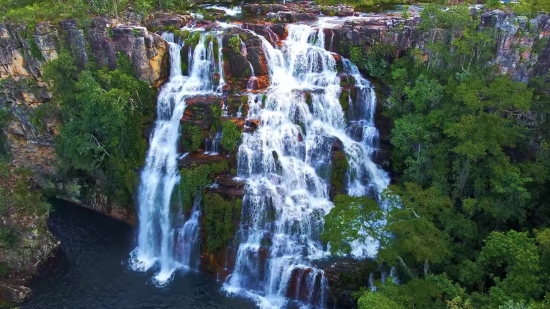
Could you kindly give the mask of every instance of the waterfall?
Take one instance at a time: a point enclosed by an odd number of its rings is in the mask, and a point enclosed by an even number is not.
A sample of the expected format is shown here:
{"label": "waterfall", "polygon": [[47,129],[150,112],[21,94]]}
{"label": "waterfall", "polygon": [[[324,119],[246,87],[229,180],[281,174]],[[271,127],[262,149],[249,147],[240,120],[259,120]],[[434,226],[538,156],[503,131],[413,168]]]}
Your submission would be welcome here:
{"label": "waterfall", "polygon": [[210,155],[218,155],[220,152],[220,144],[222,136],[221,132],[216,132],[215,137],[213,138],[209,138],[205,140],[205,152],[203,153]]}
{"label": "waterfall", "polygon": [[186,246],[180,247],[173,244],[195,237],[188,232],[197,233],[198,209],[194,208],[188,221],[180,229],[182,216],[177,186],[180,180],[180,175],[178,169],[178,147],[180,132],[180,120],[186,107],[186,100],[193,95],[213,93],[213,84],[212,79],[216,64],[214,57],[212,41],[205,47],[205,35],[201,35],[199,42],[190,54],[189,61],[189,76],[182,76],[180,52],[181,47],[174,42],[174,35],[166,33],[162,36],[169,43],[170,65],[170,73],[169,80],[160,91],[157,102],[157,118],[153,132],[150,138],[150,145],[145,164],[140,176],[140,183],[138,195],[138,208],[139,228],[137,238],[137,246],[130,256],[130,265],[132,269],[139,271],[146,271],[157,265],[158,270],[153,279],[156,284],[162,285],[171,279],[175,270],[181,267],[189,267],[189,252],[180,252],[180,250],[186,250]]}
{"label": "waterfall", "polygon": [[[356,67],[349,60],[344,63],[344,72],[354,77],[358,94],[355,102],[349,98],[353,114],[349,120],[351,127],[360,128],[361,134],[357,137],[350,136],[344,113],[339,100],[342,91],[334,55],[324,49],[324,32],[305,25],[289,24],[287,38],[278,49],[261,36],[263,50],[266,56],[271,84],[263,94],[249,93],[249,110],[247,120],[259,119],[259,127],[253,132],[243,133],[237,156],[239,176],[246,179],[240,228],[235,240],[239,243],[234,271],[224,282],[224,290],[254,299],[261,308],[283,308],[294,302],[301,307],[325,307],[327,281],[322,270],[315,266],[315,261],[329,255],[319,239],[325,216],[334,206],[329,199],[327,179],[320,176],[324,167],[330,165],[333,144],[337,141],[342,145],[348,161],[348,194],[377,196],[389,183],[389,177],[370,159],[374,152],[377,132],[373,124],[375,97],[371,84],[360,76]],[[353,244],[356,255],[369,254],[377,250],[376,243],[358,243]]]}
{"label": "waterfall", "polygon": [[180,252],[180,263],[188,268],[197,269],[200,262],[200,253],[197,247],[199,243],[199,234],[198,236],[200,214],[201,194],[197,194],[193,204],[190,217],[185,223],[179,232],[178,243],[178,252]]}

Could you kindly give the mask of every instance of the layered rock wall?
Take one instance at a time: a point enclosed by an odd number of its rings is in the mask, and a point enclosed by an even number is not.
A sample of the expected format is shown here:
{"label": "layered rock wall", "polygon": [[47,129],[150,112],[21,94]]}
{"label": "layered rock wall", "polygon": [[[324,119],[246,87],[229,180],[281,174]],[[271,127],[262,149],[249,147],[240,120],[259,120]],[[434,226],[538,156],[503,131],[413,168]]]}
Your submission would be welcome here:
{"label": "layered rock wall", "polygon": [[55,151],[55,137],[58,133],[60,122],[59,114],[54,104],[45,104],[52,100],[46,84],[42,81],[43,65],[48,61],[56,58],[62,49],[70,50],[78,67],[85,68],[89,61],[94,61],[101,66],[106,66],[111,69],[116,69],[117,57],[121,54],[128,56],[138,77],[158,87],[166,80],[168,63],[167,43],[157,34],[149,32],[145,27],[121,25],[113,27],[110,19],[96,18],[84,25],[75,20],[63,20],[57,25],[47,22],[39,23],[32,30],[23,25],[7,24],[0,24],[0,106],[11,115],[4,129],[7,139],[7,144],[15,165],[29,168],[35,172],[35,177],[42,187],[60,189],[64,192],[62,197],[128,222],[135,222],[133,214],[122,208],[113,207],[105,196],[92,187],[84,197],[76,183],[63,183],[57,175],[57,159]]}

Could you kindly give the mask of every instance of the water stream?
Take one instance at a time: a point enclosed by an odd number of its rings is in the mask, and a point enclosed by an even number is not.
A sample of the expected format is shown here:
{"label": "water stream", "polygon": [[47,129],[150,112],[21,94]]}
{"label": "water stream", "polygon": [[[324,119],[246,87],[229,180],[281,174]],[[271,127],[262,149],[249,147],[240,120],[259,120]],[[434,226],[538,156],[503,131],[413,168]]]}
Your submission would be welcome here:
{"label": "water stream", "polygon": [[[260,36],[269,74],[270,86],[261,94],[248,82],[248,121],[258,120],[258,128],[253,132],[244,132],[237,155],[238,177],[246,180],[240,226],[234,242],[238,246],[235,265],[223,285],[225,291],[253,299],[261,308],[326,308],[328,284],[323,271],[316,266],[318,261],[330,256],[327,246],[320,241],[325,216],[333,206],[329,196],[330,168],[334,149],[341,149],[345,154],[348,164],[345,185],[348,195],[377,197],[389,183],[389,176],[371,160],[377,149],[378,132],[374,124],[376,97],[371,83],[362,77],[354,64],[343,58],[339,69],[336,58],[342,58],[324,49],[325,33],[322,29],[302,24],[288,24],[288,38],[279,43],[273,32],[267,32],[270,40]],[[165,285],[173,276],[176,269],[197,268],[199,262],[197,248],[201,200],[196,200],[188,218],[181,212],[178,197],[179,173],[177,167],[180,120],[186,107],[186,99],[194,95],[220,93],[222,86],[215,87],[212,78],[217,72],[223,84],[222,41],[216,32],[219,59],[214,59],[213,40],[205,44],[206,34],[202,34],[197,47],[189,49],[189,76],[182,76],[180,64],[180,47],[171,34],[162,35],[170,44],[170,79],[158,94],[157,117],[145,166],[142,172],[138,198],[139,218],[138,245],[131,254],[130,266],[137,271],[156,271],[153,282],[157,285]],[[352,255],[358,258],[377,255],[378,242],[371,240],[352,242]],[[354,88],[354,95],[347,94],[348,114],[342,109],[341,99],[343,78]],[[205,142],[209,154],[217,154],[220,135]],[[253,68],[249,61],[251,80],[255,79]],[[246,54],[246,45],[241,40],[241,51]]]}
{"label": "water stream", "polygon": [[[339,99],[342,90],[334,56],[324,49],[324,32],[306,25],[287,25],[288,38],[282,42],[282,48],[275,48],[265,38],[260,37],[267,60],[271,84],[264,94],[250,94],[249,103],[250,109],[248,118],[258,118],[260,125],[254,133],[244,133],[238,153],[238,174],[246,180],[241,223],[237,238],[240,242],[234,271],[226,281],[224,287],[227,291],[252,298],[263,308],[282,308],[294,303],[299,306],[325,308],[327,284],[323,271],[315,267],[314,262],[330,255],[319,239],[324,223],[323,219],[333,206],[329,199],[327,179],[322,177],[322,169],[331,164],[332,147],[336,141],[341,143],[349,163],[347,184],[348,194],[377,196],[389,183],[389,177],[371,159],[374,152],[377,132],[373,124],[373,115],[376,101],[371,84],[359,75],[357,68],[349,60],[344,62],[344,72],[353,77],[357,91],[357,100],[348,99],[351,107],[350,128],[360,128],[361,134],[347,135],[348,127]],[[376,254],[377,243],[353,243],[354,253],[357,257]]]}
{"label": "water stream", "polygon": [[[178,152],[178,145],[180,134],[180,120],[186,107],[186,99],[194,95],[215,93],[212,79],[216,66],[212,41],[206,46],[204,34],[194,49],[190,48],[189,67],[189,76],[182,76],[180,51],[181,46],[174,42],[174,34],[164,33],[163,37],[170,45],[170,75],[169,80],[160,91],[157,102],[157,118],[151,138],[145,166],[142,171],[138,196],[138,205],[139,227],[137,240],[138,244],[136,249],[131,253],[130,266],[136,271],[146,271],[157,265],[159,269],[154,278],[156,284],[163,285],[171,279],[176,268],[189,268],[187,258],[190,253],[179,251],[187,249],[187,245],[174,247],[175,243],[181,244],[180,239],[176,239],[177,235],[189,239],[194,239],[194,235],[184,235],[189,228],[189,224],[185,222],[184,214],[179,214],[181,207],[178,200],[179,192],[177,186],[180,180],[180,174],[177,166]],[[189,220],[197,221],[199,211],[197,206],[191,215]],[[196,222],[192,231],[197,232]],[[178,230],[178,226],[183,226],[182,230]]]}

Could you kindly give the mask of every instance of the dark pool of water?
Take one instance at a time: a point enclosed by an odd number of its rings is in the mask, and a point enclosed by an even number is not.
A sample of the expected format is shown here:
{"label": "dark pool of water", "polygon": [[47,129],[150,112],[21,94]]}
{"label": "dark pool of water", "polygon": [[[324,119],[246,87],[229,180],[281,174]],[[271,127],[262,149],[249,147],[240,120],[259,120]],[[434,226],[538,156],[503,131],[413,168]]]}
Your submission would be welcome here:
{"label": "dark pool of water", "polygon": [[106,308],[159,309],[177,308],[182,309],[218,308],[229,309],[246,309],[257,308],[254,304],[240,298],[228,297],[220,289],[220,284],[200,273],[176,274],[174,279],[168,286],[161,288],[155,287],[151,281],[152,273],[141,273],[130,270],[127,265],[128,256],[134,245],[134,232],[132,228],[115,220],[86,209],[61,201],[53,200],[54,212],[50,215],[49,225],[52,232],[61,242],[62,256],[45,275],[34,282],[32,287],[34,294],[30,301],[20,309],[102,309]]}

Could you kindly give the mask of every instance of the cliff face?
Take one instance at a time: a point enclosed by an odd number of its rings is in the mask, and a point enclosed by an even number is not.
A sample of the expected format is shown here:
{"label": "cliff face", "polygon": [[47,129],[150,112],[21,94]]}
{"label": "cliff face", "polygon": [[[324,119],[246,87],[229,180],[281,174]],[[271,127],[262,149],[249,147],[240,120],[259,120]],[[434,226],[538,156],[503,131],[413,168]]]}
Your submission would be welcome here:
{"label": "cliff face", "polygon": [[166,78],[168,56],[166,42],[157,34],[148,32],[145,27],[121,25],[111,28],[111,21],[103,18],[96,18],[86,25],[81,25],[75,20],[61,21],[57,26],[50,23],[38,23],[34,29],[28,29],[24,26],[11,24],[0,25],[0,105],[11,114],[5,129],[7,143],[15,165],[29,168],[36,173],[35,178],[42,187],[60,189],[65,192],[63,197],[132,223],[133,216],[120,208],[110,206],[105,196],[91,188],[93,193],[81,196],[75,183],[62,183],[56,175],[57,160],[55,150],[55,137],[58,133],[60,118],[55,109],[46,111],[46,103],[52,99],[46,85],[42,80],[43,63],[56,58],[61,48],[65,48],[70,51],[79,67],[84,68],[90,60],[115,70],[118,52],[128,56],[138,77],[158,87]]}

